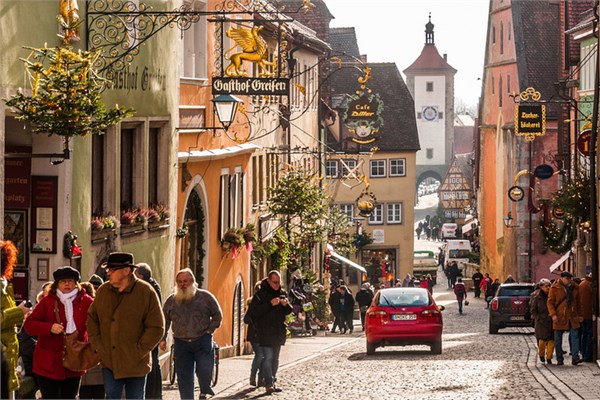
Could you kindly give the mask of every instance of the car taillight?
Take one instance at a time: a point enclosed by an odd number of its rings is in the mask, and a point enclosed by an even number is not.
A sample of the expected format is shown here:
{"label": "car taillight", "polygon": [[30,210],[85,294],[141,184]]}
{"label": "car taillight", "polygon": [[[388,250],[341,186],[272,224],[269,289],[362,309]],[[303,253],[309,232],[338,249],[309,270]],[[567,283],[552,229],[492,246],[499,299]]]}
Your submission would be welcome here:
{"label": "car taillight", "polygon": [[497,311],[498,309],[498,303],[499,305],[498,299],[493,299],[491,303],[491,308],[493,311]]}
{"label": "car taillight", "polygon": [[388,315],[386,311],[380,310],[375,310],[367,313],[367,316],[370,318],[383,319],[387,318]]}
{"label": "car taillight", "polygon": [[437,310],[425,310],[421,312],[421,316],[424,317],[435,317],[441,313]]}

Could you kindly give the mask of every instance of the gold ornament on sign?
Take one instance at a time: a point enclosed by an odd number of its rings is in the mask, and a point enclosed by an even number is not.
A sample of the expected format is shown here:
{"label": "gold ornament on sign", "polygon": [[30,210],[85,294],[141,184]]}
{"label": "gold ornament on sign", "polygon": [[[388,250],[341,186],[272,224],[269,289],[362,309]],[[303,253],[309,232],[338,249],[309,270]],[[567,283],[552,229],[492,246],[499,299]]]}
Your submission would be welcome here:
{"label": "gold ornament on sign", "polygon": [[[229,60],[230,64],[225,68],[225,75],[232,77],[236,77],[247,76],[247,71],[243,69],[242,64],[244,60],[257,64],[259,68],[258,77],[273,77],[275,74],[267,70],[267,66],[274,66],[275,62],[268,62],[268,49],[266,41],[259,34],[263,27],[261,26],[250,29],[241,27],[239,28],[231,28],[227,30],[226,35],[234,40],[237,45],[230,49],[225,53],[225,58]],[[237,48],[237,46],[241,47],[243,51],[229,55],[226,54]]]}
{"label": "gold ornament on sign", "polygon": [[529,87],[525,89],[525,90],[521,92],[519,96],[522,101],[527,101],[531,98],[532,101],[539,101],[541,98],[541,93],[533,88],[534,87]]}

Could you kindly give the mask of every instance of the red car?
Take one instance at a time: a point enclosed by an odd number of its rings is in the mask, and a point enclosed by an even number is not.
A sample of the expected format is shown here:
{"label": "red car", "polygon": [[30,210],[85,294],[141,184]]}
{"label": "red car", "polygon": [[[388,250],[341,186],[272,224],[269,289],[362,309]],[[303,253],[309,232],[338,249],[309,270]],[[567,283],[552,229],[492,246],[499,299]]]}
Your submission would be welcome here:
{"label": "red car", "polygon": [[429,345],[433,354],[442,354],[442,342],[443,320],[441,312],[445,308],[436,304],[434,299],[425,288],[399,287],[380,289],[375,296],[371,305],[367,311],[365,323],[368,355],[374,354],[377,347],[415,345]]}

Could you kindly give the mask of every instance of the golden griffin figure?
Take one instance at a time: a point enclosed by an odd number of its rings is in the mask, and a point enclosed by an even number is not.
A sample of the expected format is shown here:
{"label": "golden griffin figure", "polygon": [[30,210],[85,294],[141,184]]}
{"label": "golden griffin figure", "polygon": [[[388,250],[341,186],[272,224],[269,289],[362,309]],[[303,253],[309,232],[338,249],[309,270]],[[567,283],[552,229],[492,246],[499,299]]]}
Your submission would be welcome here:
{"label": "golden griffin figure", "polygon": [[[266,41],[260,35],[260,31],[264,28],[261,26],[250,29],[241,27],[239,28],[231,28],[227,30],[226,35],[234,40],[236,45],[230,49],[225,54],[225,58],[229,60],[230,64],[226,68],[224,72],[226,76],[235,77],[247,76],[248,72],[243,68],[242,64],[244,60],[257,64],[259,68],[258,77],[271,77],[275,76],[275,72],[269,72],[266,66],[274,66],[276,63],[268,61],[268,49]],[[241,47],[243,51],[229,55],[230,52],[237,48],[237,45]]]}

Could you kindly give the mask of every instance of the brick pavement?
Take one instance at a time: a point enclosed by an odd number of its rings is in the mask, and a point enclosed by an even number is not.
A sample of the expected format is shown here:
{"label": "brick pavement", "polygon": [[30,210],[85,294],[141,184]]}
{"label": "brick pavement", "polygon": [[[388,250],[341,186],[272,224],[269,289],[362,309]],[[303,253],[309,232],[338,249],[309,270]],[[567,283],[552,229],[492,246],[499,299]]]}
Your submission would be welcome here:
{"label": "brick pavement", "polygon": [[[523,347],[510,350],[509,354],[514,354],[513,361],[507,360],[508,368],[516,368],[518,373],[504,382],[491,382],[500,388],[489,396],[467,396],[463,398],[519,399],[523,398],[534,399],[600,399],[600,370],[595,363],[586,363],[576,366],[570,365],[570,357],[565,357],[565,365],[561,366],[541,364],[538,359],[535,337],[531,328],[510,329],[504,334],[502,329],[499,335],[487,336],[499,348],[521,342]],[[361,357],[364,340],[364,336],[359,328],[351,335],[330,334],[326,336],[290,338],[282,351],[280,370],[283,380],[289,385],[289,378],[284,371],[296,366],[306,365],[308,369],[313,368],[322,361],[313,360],[330,352],[338,353],[347,352],[353,357]],[[433,290],[436,300],[447,307],[445,313],[444,348],[449,349],[460,344],[461,338],[450,332],[455,324],[469,324],[469,329],[477,326],[480,335],[487,335],[487,313],[484,300],[470,298],[471,304],[465,308],[465,315],[458,317],[456,310],[456,303],[452,293],[439,285]],[[247,385],[252,355],[221,359],[219,383],[214,389],[217,394],[213,399],[242,398],[253,398],[265,393]],[[164,400],[179,399],[176,386],[164,385]],[[474,358],[470,355],[465,355],[464,365],[471,363]],[[439,392],[434,398],[446,398]],[[317,397],[305,397],[305,400],[316,400]],[[521,392],[523,388],[529,389],[526,395]],[[446,362],[442,357],[437,363]],[[360,326],[358,321],[354,321],[356,326]],[[290,392],[287,392],[285,397],[289,398]]]}

